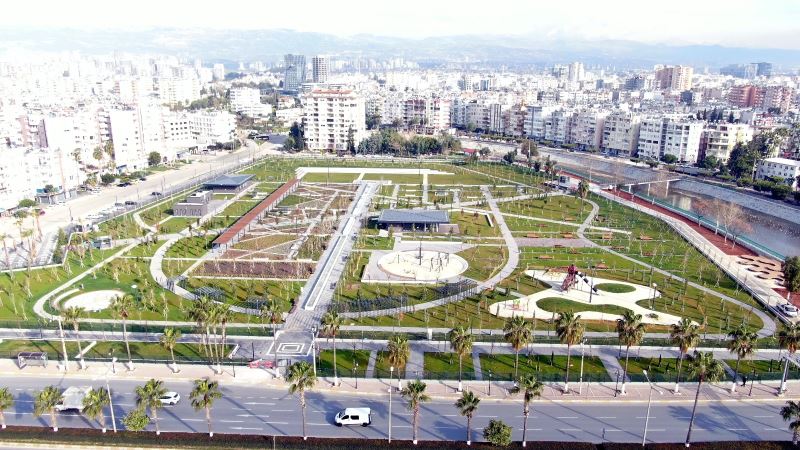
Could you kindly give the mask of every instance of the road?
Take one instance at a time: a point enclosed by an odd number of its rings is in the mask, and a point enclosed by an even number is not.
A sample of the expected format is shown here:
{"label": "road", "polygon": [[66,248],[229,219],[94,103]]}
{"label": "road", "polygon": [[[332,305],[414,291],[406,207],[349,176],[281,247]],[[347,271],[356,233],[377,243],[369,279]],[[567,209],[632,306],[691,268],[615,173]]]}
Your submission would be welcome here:
{"label": "road", "polygon": [[[541,401],[535,403],[529,422],[529,440],[641,442],[647,406],[646,402],[563,402]],[[222,385],[223,398],[214,405],[212,412],[214,433],[235,433],[273,435],[302,435],[299,401],[285,391],[245,385]],[[309,392],[308,396],[307,424],[309,436],[320,437],[386,438],[388,429],[388,395],[350,394]],[[778,413],[783,401],[756,402],[745,401],[704,403],[699,404],[693,435],[693,441],[727,440],[789,440],[791,436]],[[9,425],[31,425],[48,426],[50,417],[35,418],[32,414],[34,393],[50,383],[64,388],[68,385],[88,385],[103,387],[103,379],[70,380],[62,382],[61,378],[0,378],[0,386],[10,386],[17,400],[15,407],[5,413]],[[675,403],[659,403],[657,393],[652,406],[648,430],[648,442],[682,442],[685,437],[692,405],[688,392],[682,401]],[[434,399],[421,408],[420,440],[463,440],[465,435],[465,419],[459,415],[452,402]],[[206,432],[207,428],[203,412],[194,411],[189,402],[190,383],[168,381],[165,388],[177,391],[182,398],[178,405],[165,407],[158,413],[161,431]],[[514,427],[514,440],[521,439],[522,407],[519,401],[483,400],[473,421],[474,440],[481,440],[481,431],[491,418],[500,418]],[[116,420],[120,429],[122,416],[135,407],[134,387],[139,383],[115,379],[111,385]],[[366,428],[358,427],[338,428],[332,422],[334,414],[344,407],[368,407],[372,409],[372,425]],[[397,394],[393,394],[391,423],[393,439],[411,439],[411,413]],[[61,413],[58,418],[60,427],[97,427],[77,413]]]}
{"label": "road", "polygon": [[[173,185],[178,185],[211,171],[223,171],[227,168],[241,162],[273,153],[279,144],[280,139],[259,145],[251,141],[246,141],[246,146],[232,153],[223,152],[217,155],[193,155],[191,158],[193,162],[174,170],[170,170],[150,175],[147,180],[125,187],[112,186],[102,189],[98,194],[84,195],[71,199],[62,205],[55,205],[45,208],[45,214],[39,218],[39,223],[44,234],[55,231],[71,222],[71,218],[78,219],[97,212],[118,202],[149,199],[151,192],[164,190]],[[0,232],[19,238],[19,229],[13,217],[0,218]],[[30,227],[30,220],[25,224]]]}

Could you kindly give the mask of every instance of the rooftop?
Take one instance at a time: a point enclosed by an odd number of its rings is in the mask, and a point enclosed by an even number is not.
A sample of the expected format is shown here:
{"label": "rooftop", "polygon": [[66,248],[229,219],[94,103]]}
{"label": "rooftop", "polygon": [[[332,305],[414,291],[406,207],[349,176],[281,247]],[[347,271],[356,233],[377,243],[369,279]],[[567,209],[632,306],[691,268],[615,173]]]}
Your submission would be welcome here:
{"label": "rooftop", "polygon": [[204,183],[204,187],[208,188],[221,187],[225,188],[234,187],[238,187],[251,179],[255,175],[249,174],[226,174]]}
{"label": "rooftop", "polygon": [[767,158],[762,161],[765,163],[774,163],[793,166],[800,167],[800,160],[794,160],[785,158],[777,157],[772,158]]}
{"label": "rooftop", "polygon": [[382,210],[378,220],[379,223],[405,223],[428,224],[432,224],[449,223],[449,215],[447,211],[439,210],[421,210],[399,209]]}

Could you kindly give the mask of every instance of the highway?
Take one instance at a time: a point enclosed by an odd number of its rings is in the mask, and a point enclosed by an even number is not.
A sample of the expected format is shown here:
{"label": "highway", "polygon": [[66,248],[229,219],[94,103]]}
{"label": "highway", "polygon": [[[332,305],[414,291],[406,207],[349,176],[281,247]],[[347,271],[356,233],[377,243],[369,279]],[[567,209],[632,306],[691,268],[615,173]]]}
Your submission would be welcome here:
{"label": "highway", "polygon": [[[641,442],[647,406],[646,402],[618,402],[542,401],[534,403],[529,422],[528,440]],[[302,435],[302,426],[299,402],[283,390],[267,389],[257,386],[230,384],[222,386],[224,396],[212,408],[214,433],[234,433],[276,435]],[[309,435],[319,437],[386,438],[389,424],[388,407],[389,395],[312,392],[308,393],[307,424]],[[784,400],[754,402],[747,401],[700,403],[692,441],[727,440],[789,440],[791,436],[778,412]],[[15,407],[5,413],[9,424],[49,426],[49,417],[34,418],[32,414],[34,392],[51,383],[64,388],[70,385],[105,386],[103,379],[74,379],[62,382],[62,378],[0,378],[0,386],[10,386],[17,400]],[[685,438],[692,405],[692,396],[688,395],[679,403],[660,403],[656,397],[652,405],[647,437],[651,442],[682,442]],[[458,414],[451,401],[433,399],[421,408],[420,440],[463,440],[465,436],[465,419]],[[178,391],[182,398],[178,405],[165,407],[158,413],[161,430],[203,433],[207,431],[204,413],[193,410],[189,401],[190,383],[166,381],[166,389]],[[474,440],[481,440],[481,431],[491,418],[500,418],[514,427],[514,440],[520,440],[522,431],[522,404],[517,400],[483,400],[473,421]],[[115,379],[111,384],[116,420],[121,430],[121,417],[135,406],[134,387],[140,383]],[[332,421],[334,414],[344,407],[369,407],[373,410],[371,426],[337,428]],[[392,419],[392,439],[411,439],[411,414],[398,394],[393,394]],[[94,427],[98,426],[76,413],[59,413],[59,427]]]}

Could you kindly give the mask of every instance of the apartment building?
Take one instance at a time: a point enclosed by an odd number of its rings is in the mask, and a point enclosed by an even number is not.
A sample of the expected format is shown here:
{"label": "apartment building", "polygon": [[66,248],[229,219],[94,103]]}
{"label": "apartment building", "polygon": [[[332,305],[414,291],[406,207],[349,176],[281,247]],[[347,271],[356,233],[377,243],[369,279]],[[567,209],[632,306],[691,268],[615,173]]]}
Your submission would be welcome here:
{"label": "apartment building", "polygon": [[199,111],[191,114],[189,118],[190,128],[193,137],[197,145],[201,147],[210,145],[230,143],[234,141],[236,124],[234,115],[226,111]]}
{"label": "apartment building", "polygon": [[756,174],[756,179],[763,180],[773,178],[782,178],[786,184],[794,188],[798,188],[798,178],[800,175],[800,161],[777,157],[773,158],[767,158],[759,162]]}
{"label": "apartment building", "polygon": [[603,136],[601,143],[601,148],[605,151],[613,155],[624,156],[630,156],[634,155],[637,148],[639,136],[639,131],[641,118],[638,114],[628,111],[620,110],[609,113],[604,123]]}
{"label": "apartment building", "polygon": [[261,97],[259,88],[243,87],[237,87],[230,90],[231,110],[249,117],[265,117],[271,115],[272,111],[272,105],[261,103]]}
{"label": "apartment building", "polygon": [[566,109],[559,109],[554,111],[545,119],[544,128],[544,139],[559,144],[568,143],[571,135],[571,130],[573,111]]}
{"label": "apartment building", "polygon": [[579,149],[585,150],[594,148],[599,149],[602,144],[603,133],[605,120],[610,112],[602,110],[586,109],[577,112],[574,116],[573,123],[570,129],[570,135],[569,142],[576,144]]}
{"label": "apartment building", "polygon": [[660,89],[676,91],[683,91],[690,90],[692,86],[693,68],[688,66],[679,66],[663,67],[656,70],[655,75],[655,80],[656,84]]}
{"label": "apartment building", "polygon": [[714,123],[706,124],[701,142],[701,156],[704,158],[709,156],[713,156],[723,163],[729,159],[730,153],[737,143],[747,143],[753,138],[753,131],[752,127],[746,124]]}
{"label": "apartment building", "polygon": [[284,90],[290,92],[298,92],[301,84],[305,83],[306,77],[306,59],[304,55],[285,54],[284,59]]}
{"label": "apartment building", "polygon": [[201,98],[201,87],[199,79],[194,76],[183,76],[181,77],[158,77],[157,82],[159,99],[162,104],[174,105],[179,104],[187,104],[192,102]]}
{"label": "apartment building", "polygon": [[304,133],[307,147],[312,150],[343,152],[347,151],[348,137],[351,132],[356,148],[366,135],[364,98],[349,89],[316,89],[302,96]]}
{"label": "apartment building", "polygon": [[552,113],[558,109],[558,106],[554,105],[527,105],[526,131],[525,129],[527,135],[535,139],[545,139],[545,123],[547,119]]}
{"label": "apartment building", "polygon": [[414,96],[405,100],[402,104],[402,118],[405,124],[410,124],[415,123],[421,126],[428,131],[435,132],[446,130],[450,128],[451,124],[451,101],[437,97],[419,96]]}
{"label": "apartment building", "polygon": [[637,157],[658,160],[667,155],[673,155],[679,162],[695,164],[699,158],[701,136],[703,132],[704,122],[692,120],[676,116],[658,116],[643,118],[640,125],[639,136],[637,147]]}
{"label": "apartment building", "polygon": [[326,56],[319,55],[312,57],[312,80],[314,83],[318,83],[322,84],[327,83],[329,77],[330,65],[330,58]]}

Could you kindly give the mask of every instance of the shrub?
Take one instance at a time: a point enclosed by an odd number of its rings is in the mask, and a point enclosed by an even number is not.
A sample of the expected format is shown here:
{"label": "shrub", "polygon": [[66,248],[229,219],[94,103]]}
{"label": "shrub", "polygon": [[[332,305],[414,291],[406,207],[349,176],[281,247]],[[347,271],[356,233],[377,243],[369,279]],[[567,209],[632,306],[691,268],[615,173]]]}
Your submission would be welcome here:
{"label": "shrub", "polygon": [[122,422],[126,429],[130,431],[141,431],[146,428],[150,421],[149,417],[142,410],[137,408],[129,412],[122,420]]}
{"label": "shrub", "polygon": [[783,184],[774,184],[771,188],[771,193],[773,198],[780,200],[786,199],[786,198],[792,190],[790,186]]}
{"label": "shrub", "polygon": [[483,429],[483,437],[492,444],[498,446],[507,446],[511,443],[512,433],[512,428],[504,423],[502,420],[496,420],[492,419],[488,426]]}

